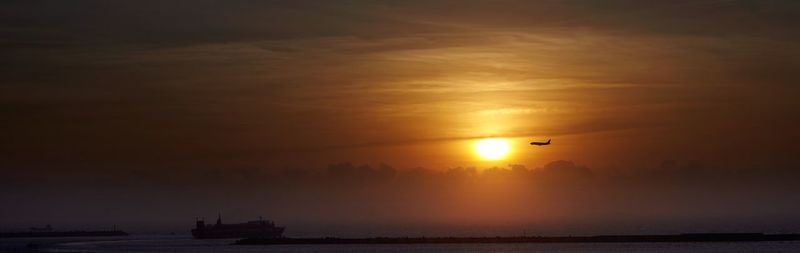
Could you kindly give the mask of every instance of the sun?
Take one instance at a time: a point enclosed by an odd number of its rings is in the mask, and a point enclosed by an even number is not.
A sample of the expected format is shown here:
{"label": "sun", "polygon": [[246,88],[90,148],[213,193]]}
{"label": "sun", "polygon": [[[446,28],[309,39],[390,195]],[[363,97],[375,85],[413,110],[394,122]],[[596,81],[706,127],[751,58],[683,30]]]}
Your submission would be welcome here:
{"label": "sun", "polygon": [[498,138],[492,138],[490,139],[484,139],[480,140],[475,143],[475,150],[478,155],[482,158],[486,160],[499,160],[504,158],[508,154],[510,150],[510,146],[507,140]]}

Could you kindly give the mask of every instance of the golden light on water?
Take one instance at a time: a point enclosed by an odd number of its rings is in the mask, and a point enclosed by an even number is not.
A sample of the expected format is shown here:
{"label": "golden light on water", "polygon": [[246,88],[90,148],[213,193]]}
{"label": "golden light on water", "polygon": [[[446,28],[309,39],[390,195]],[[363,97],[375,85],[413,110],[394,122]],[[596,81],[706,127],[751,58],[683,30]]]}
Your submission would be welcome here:
{"label": "golden light on water", "polygon": [[491,138],[489,139],[484,139],[480,140],[475,143],[475,151],[482,159],[489,160],[500,160],[506,157],[510,150],[510,146],[507,140],[498,138]]}

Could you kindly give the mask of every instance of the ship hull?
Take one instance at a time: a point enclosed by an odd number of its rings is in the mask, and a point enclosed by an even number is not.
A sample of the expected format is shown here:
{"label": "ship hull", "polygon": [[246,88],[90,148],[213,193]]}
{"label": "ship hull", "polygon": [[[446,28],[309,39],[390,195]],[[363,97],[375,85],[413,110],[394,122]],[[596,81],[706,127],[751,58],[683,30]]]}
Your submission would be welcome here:
{"label": "ship hull", "polygon": [[245,223],[233,224],[224,224],[220,214],[215,225],[206,225],[204,220],[197,220],[195,229],[190,230],[194,238],[201,239],[211,239],[234,238],[281,238],[285,227],[275,226],[274,222],[267,220],[250,221]]}
{"label": "ship hull", "polygon": [[192,232],[193,237],[199,239],[212,239],[235,238],[282,238],[283,228],[278,228],[269,230],[253,229],[219,229],[211,228],[209,229],[193,229]]}

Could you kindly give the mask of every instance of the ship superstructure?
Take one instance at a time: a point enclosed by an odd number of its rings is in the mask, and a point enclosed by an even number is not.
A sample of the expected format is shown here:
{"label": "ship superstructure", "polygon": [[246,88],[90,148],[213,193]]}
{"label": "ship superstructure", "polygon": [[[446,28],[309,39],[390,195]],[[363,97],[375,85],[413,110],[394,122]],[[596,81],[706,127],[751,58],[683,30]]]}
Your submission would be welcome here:
{"label": "ship superstructure", "polygon": [[220,214],[215,224],[205,224],[204,220],[200,219],[196,221],[196,228],[191,230],[193,236],[198,239],[234,238],[282,238],[285,227],[276,226],[273,221],[260,219],[256,221],[250,221],[245,223],[233,224],[223,224],[221,214]]}

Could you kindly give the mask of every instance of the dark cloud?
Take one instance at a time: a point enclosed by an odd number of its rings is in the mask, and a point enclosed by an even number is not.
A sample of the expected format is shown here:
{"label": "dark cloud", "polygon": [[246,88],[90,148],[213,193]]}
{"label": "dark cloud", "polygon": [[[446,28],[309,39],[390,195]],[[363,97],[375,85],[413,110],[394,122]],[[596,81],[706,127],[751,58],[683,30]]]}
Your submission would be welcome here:
{"label": "dark cloud", "polygon": [[648,4],[637,1],[543,1],[531,2],[511,0],[487,2],[439,1],[424,3],[400,1],[351,1],[332,3],[310,1],[169,1],[141,1],[134,3],[110,3],[103,1],[82,1],[67,3],[56,1],[7,1],[3,3],[4,42],[6,46],[35,47],[60,44],[69,46],[92,47],[117,44],[177,45],[349,36],[369,38],[404,37],[414,34],[463,32],[484,29],[530,29],[534,31],[558,29],[598,29],[633,33],[772,37],[797,39],[796,33],[790,28],[797,24],[795,17],[800,7],[792,1],[672,1],[668,3]]}

